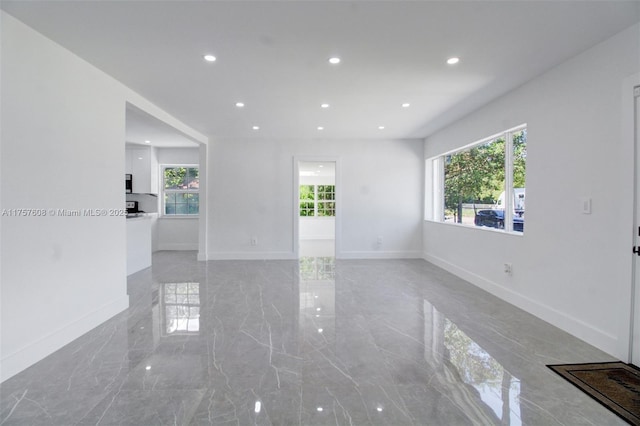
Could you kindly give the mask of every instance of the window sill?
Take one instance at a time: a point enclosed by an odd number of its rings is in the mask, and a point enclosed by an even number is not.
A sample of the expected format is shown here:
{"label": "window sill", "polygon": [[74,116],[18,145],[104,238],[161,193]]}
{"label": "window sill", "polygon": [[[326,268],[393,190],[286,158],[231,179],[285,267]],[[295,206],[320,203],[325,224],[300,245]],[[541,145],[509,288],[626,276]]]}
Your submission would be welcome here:
{"label": "window sill", "polygon": [[335,219],[335,216],[300,216],[298,217],[302,220],[328,220]]}
{"label": "window sill", "polygon": [[437,221],[429,219],[424,219],[424,223],[425,222],[447,226],[465,229],[473,229],[486,232],[498,233],[499,234],[520,237],[524,237],[524,232],[514,231],[508,232],[502,229],[495,228],[483,226],[478,226],[467,224],[462,224],[451,222],[447,222]]}
{"label": "window sill", "polygon": [[159,219],[167,219],[171,220],[180,219],[189,219],[193,220],[195,219],[199,219],[199,215],[161,215],[160,214]]}

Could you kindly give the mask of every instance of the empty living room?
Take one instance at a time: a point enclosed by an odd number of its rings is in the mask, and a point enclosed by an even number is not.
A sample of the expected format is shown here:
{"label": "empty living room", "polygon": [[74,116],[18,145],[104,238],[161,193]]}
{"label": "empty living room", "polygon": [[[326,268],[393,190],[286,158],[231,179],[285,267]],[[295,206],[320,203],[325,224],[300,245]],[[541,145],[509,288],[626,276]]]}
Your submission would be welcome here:
{"label": "empty living room", "polygon": [[640,1],[377,1],[1,0],[0,5],[0,425],[593,425],[640,424]]}

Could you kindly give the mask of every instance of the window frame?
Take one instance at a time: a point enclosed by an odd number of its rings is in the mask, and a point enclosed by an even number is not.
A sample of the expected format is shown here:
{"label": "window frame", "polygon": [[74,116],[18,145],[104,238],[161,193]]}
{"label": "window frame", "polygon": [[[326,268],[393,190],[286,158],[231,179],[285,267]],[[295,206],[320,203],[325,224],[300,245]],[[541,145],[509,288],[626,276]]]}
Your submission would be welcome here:
{"label": "window frame", "polygon": [[[298,184],[298,217],[307,219],[311,218],[315,219],[336,218],[336,184]],[[313,187],[313,199],[302,199],[302,191],[299,189],[304,186]],[[322,198],[324,199],[319,199],[319,187],[332,187],[332,191],[323,191],[322,194],[333,194],[331,199]],[[311,211],[309,207],[303,207],[302,203],[313,204],[313,215],[302,215],[302,211]],[[319,208],[319,204],[326,204],[328,203],[333,203],[333,208]],[[320,211],[333,213],[330,215],[319,215]]]}
{"label": "window frame", "polygon": [[[160,213],[160,217],[165,218],[175,218],[188,219],[199,218],[200,212],[200,194],[199,187],[196,189],[167,189],[165,186],[165,173],[166,169],[181,167],[189,169],[198,169],[198,181],[199,179],[199,164],[186,164],[182,163],[180,164],[164,164],[160,165],[160,184],[161,188]],[[171,193],[178,194],[198,194],[198,212],[194,214],[166,214],[166,196]]]}
{"label": "window frame", "polygon": [[[523,236],[525,231],[514,231],[513,226],[515,201],[513,196],[514,190],[513,184],[514,162],[514,149],[513,136],[522,130],[527,131],[528,127],[527,122],[475,141],[471,143],[442,153],[426,159],[425,186],[430,193],[425,198],[425,220],[455,226],[461,226],[468,228]],[[481,226],[470,226],[463,223],[445,222],[445,186],[445,158],[450,155],[454,155],[495,140],[503,138],[505,142],[505,157],[504,172],[505,176],[504,189],[504,228],[500,229]]]}

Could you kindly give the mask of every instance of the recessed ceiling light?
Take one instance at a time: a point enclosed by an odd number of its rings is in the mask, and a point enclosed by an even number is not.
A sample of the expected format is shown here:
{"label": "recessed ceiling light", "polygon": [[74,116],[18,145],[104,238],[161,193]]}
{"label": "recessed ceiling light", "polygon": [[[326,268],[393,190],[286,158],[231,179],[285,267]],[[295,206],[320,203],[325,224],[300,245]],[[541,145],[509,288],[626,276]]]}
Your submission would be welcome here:
{"label": "recessed ceiling light", "polygon": [[342,60],[338,57],[332,57],[329,59],[329,63],[334,64],[339,64],[341,61]]}
{"label": "recessed ceiling light", "polygon": [[[320,163],[319,168],[323,168],[325,166],[321,164]],[[316,296],[313,297],[318,298],[317,294]]]}
{"label": "recessed ceiling light", "polygon": [[320,130],[324,130],[324,127],[320,126],[319,127],[318,125],[317,130],[322,131]]}
{"label": "recessed ceiling light", "polygon": [[384,130],[385,128],[385,126],[378,126],[379,131],[380,130]]}
{"label": "recessed ceiling light", "polygon": [[145,144],[150,144],[151,142],[149,140],[145,140]]}
{"label": "recessed ceiling light", "polygon": [[447,60],[447,64],[452,65],[456,64],[461,60],[457,57],[452,57],[448,59]]}
{"label": "recessed ceiling light", "polygon": [[209,62],[214,62],[216,61],[216,57],[215,56],[210,54],[207,54],[203,56],[204,60],[208,61]]}
{"label": "recessed ceiling light", "polygon": [[323,411],[323,407],[319,407],[321,406],[317,407],[316,409],[318,412],[322,412]]}
{"label": "recessed ceiling light", "polygon": [[410,103],[403,103],[402,106],[403,108],[407,108],[410,107]]}
{"label": "recessed ceiling light", "polygon": [[258,130],[261,128],[259,126],[255,126],[255,125],[251,128],[254,130]]}
{"label": "recessed ceiling light", "polygon": [[241,108],[245,106],[246,105],[242,102],[237,102],[235,105],[236,107]]}
{"label": "recessed ceiling light", "polygon": [[322,103],[324,104],[321,104],[321,108],[329,108],[330,105],[326,103]]}

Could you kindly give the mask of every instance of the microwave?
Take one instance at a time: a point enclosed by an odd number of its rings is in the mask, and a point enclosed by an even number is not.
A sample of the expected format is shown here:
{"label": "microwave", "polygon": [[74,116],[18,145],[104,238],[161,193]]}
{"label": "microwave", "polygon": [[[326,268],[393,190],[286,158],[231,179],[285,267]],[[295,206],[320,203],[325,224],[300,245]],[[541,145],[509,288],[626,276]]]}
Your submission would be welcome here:
{"label": "microwave", "polygon": [[138,201],[126,201],[126,205],[127,213],[130,214],[135,213],[139,213],[139,210]]}
{"label": "microwave", "polygon": [[125,174],[125,193],[128,194],[132,193],[132,174]]}

